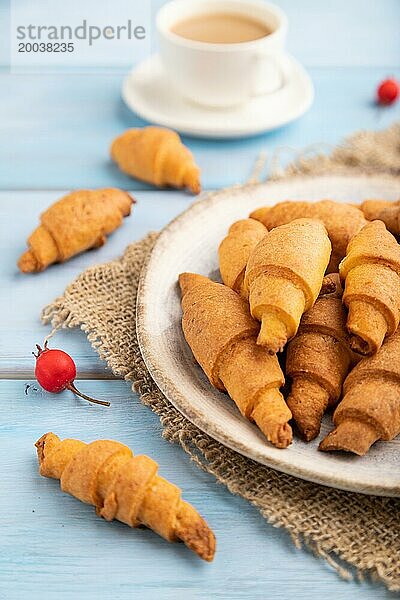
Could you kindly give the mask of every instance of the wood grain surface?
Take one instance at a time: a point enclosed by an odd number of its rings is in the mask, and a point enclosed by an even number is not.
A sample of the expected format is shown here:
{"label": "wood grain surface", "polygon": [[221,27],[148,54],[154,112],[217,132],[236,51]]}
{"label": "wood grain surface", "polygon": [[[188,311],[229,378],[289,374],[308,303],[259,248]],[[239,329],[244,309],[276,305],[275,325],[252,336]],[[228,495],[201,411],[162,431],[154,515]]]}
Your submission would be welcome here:
{"label": "wood grain surface", "polygon": [[[107,158],[110,139],[128,127],[143,123],[127,110],[119,97],[123,73],[13,76],[7,66],[9,35],[8,1],[0,4],[0,135],[0,323],[0,395],[2,414],[0,429],[0,461],[1,483],[0,600],[81,599],[92,600],[236,598],[277,600],[300,599],[370,600],[395,598],[380,585],[342,581],[326,563],[294,547],[287,533],[269,526],[252,506],[231,494],[192,464],[182,450],[163,441],[157,417],[141,404],[125,382],[113,380],[80,331],[60,331],[53,343],[72,353],[78,364],[81,390],[113,401],[110,409],[88,406],[66,392],[55,397],[30,388],[25,396],[25,384],[32,384],[34,343],[41,341],[48,330],[40,325],[39,312],[85,267],[120,255],[128,242],[162,226],[189,205],[193,198],[178,192],[158,192],[119,173]],[[299,121],[272,134],[238,141],[205,141],[185,139],[203,170],[203,184],[207,190],[245,181],[261,148],[271,157],[278,147],[289,146],[293,149],[282,153],[283,164],[292,159],[295,151],[315,142],[333,144],[357,129],[380,129],[400,118],[400,105],[378,111],[372,100],[377,82],[389,75],[400,76],[398,27],[400,8],[398,0],[375,2],[335,0],[325,4],[316,0],[276,0],[290,16],[289,51],[308,67],[317,91],[313,108]],[[184,497],[195,504],[215,530],[219,542],[215,563],[205,565],[180,545],[171,546],[147,530],[134,531],[118,523],[108,524],[95,516],[93,509],[60,492],[58,482],[39,478],[33,444],[41,434],[52,429],[61,436],[74,435],[88,441],[100,437],[115,438],[157,459],[161,473],[183,487]],[[135,190],[138,201],[133,214],[102,248],[82,255],[39,276],[23,276],[16,271],[16,260],[25,247],[25,239],[37,223],[39,213],[65,189],[116,185]],[[97,14],[110,5],[95,1]],[[165,0],[153,0],[153,11]]]}

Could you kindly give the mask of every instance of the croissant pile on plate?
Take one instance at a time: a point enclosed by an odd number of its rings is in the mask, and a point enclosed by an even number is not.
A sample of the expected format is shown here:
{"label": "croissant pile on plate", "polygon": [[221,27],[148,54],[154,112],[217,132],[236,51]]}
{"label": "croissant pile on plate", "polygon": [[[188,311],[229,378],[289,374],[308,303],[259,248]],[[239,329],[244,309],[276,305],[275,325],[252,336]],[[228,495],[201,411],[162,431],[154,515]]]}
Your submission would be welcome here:
{"label": "croissant pile on plate", "polygon": [[377,440],[392,440],[400,431],[400,247],[396,238],[400,233],[400,203],[368,199],[359,206],[323,200],[318,202],[289,201],[257,209],[247,218],[232,224],[219,247],[219,261],[222,283],[213,282],[205,276],[192,273],[181,273],[179,280],[182,296],[182,328],[193,355],[214,387],[228,393],[244,417],[255,423],[270,442],[278,448],[286,448],[292,441],[292,422],[301,437],[307,442],[319,436],[323,414],[333,406],[333,429],[320,442],[319,449],[323,451],[343,450],[363,456]]}

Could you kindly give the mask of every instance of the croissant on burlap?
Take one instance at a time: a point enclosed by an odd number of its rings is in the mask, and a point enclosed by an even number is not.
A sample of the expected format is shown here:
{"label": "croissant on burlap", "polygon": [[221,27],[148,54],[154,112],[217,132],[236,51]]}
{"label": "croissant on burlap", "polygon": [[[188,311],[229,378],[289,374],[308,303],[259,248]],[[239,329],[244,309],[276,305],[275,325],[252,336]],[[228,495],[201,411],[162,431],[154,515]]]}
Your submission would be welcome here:
{"label": "croissant on burlap", "polygon": [[200,170],[195,163],[193,156],[187,147],[183,145],[179,136],[176,132],[160,127],[149,126],[139,129],[129,129],[115,139],[111,146],[111,157],[123,172],[133,177],[160,187],[188,188],[194,194],[199,194],[201,190],[200,177]]}
{"label": "croissant on burlap", "polygon": [[232,224],[228,231],[227,235],[222,241],[219,247],[219,262],[221,277],[224,284],[231,288],[245,298],[249,295],[244,286],[244,278],[246,266],[250,255],[253,250],[258,243],[268,232],[264,225],[258,221],[250,218],[238,221]]}
{"label": "croissant on burlap", "polygon": [[319,449],[324,451],[343,450],[360,455],[364,455],[376,440],[391,440],[400,433],[400,329],[395,334],[386,340],[374,356],[363,358],[347,377],[344,384],[344,394],[342,400],[336,409],[333,418],[335,429],[327,435],[321,443]]}
{"label": "croissant on burlap", "polygon": [[261,322],[261,327],[257,342],[272,353],[281,351],[287,342],[296,334],[302,314],[311,308],[320,293],[325,271],[330,259],[331,244],[322,221],[310,219],[297,219],[270,231],[258,244],[250,255],[245,274],[245,286],[249,291],[249,301],[252,316]]}
{"label": "croissant on burlap", "polygon": [[100,440],[88,444],[75,439],[61,439],[53,433],[46,433],[36,443],[40,472],[42,476],[60,479],[61,489],[82,501],[95,506],[97,514],[109,521],[116,519],[132,527],[145,525],[170,542],[180,540],[203,559],[209,561],[213,559],[215,551],[215,536],[206,523],[190,504],[182,500],[180,489],[157,474],[158,464],[146,455],[134,456],[128,447],[116,441]]}
{"label": "croissant on burlap", "polygon": [[279,389],[284,383],[284,377],[278,362],[276,355],[270,355],[261,347],[256,344],[259,325],[250,315],[247,303],[231,289],[200,275],[189,273],[182,273],[179,278],[182,295],[182,327],[186,340],[192,351],[195,358],[213,386],[222,391],[226,391],[238,407],[242,415],[255,422],[271,443],[280,448],[288,447],[292,439],[292,431],[289,422],[291,414]]}
{"label": "croissant on burlap", "polygon": [[360,208],[364,214],[366,219],[370,221],[376,220],[380,220],[384,222],[387,228],[392,234],[397,236],[400,235],[400,200],[396,201],[388,201],[371,199],[363,202],[360,206]]}
{"label": "croissant on burlap", "polygon": [[321,220],[325,226],[332,244],[332,252],[327,272],[337,272],[340,262],[345,255],[347,246],[351,239],[367,222],[362,212],[357,208],[353,206],[328,200],[323,200],[318,202],[294,201],[281,202],[271,207],[259,208],[251,213],[250,217],[263,223],[269,230],[299,218],[311,218]]}
{"label": "croissant on burlap", "polygon": [[52,264],[58,262],[63,262],[75,255],[91,248],[96,248],[105,244],[108,235],[121,225],[124,217],[130,215],[133,198],[126,192],[118,189],[111,188],[94,190],[81,190],[73,192],[63,197],[48,208],[40,217],[41,224],[34,230],[27,241],[29,248],[19,259],[18,266],[23,273],[42,271]]}
{"label": "croissant on burlap", "polygon": [[297,426],[306,442],[313,439],[319,434],[322,417],[328,407],[337,403],[341,395],[343,382],[353,362],[353,356],[348,343],[348,337],[346,329],[346,312],[342,302],[342,292],[338,274],[331,274],[331,278],[335,285],[335,289],[332,293],[320,294],[313,307],[303,315],[297,335],[290,341],[287,347],[286,368],[286,375],[292,379],[291,389],[287,402]]}
{"label": "croissant on burlap", "polygon": [[347,327],[351,335],[350,343],[353,350],[364,355],[370,355],[376,352],[382,344],[385,337],[393,334],[399,325],[400,315],[400,247],[394,237],[386,228],[382,221],[374,221],[369,223],[353,238],[348,247],[347,254],[340,266],[340,276],[345,282],[343,301],[348,308]]}

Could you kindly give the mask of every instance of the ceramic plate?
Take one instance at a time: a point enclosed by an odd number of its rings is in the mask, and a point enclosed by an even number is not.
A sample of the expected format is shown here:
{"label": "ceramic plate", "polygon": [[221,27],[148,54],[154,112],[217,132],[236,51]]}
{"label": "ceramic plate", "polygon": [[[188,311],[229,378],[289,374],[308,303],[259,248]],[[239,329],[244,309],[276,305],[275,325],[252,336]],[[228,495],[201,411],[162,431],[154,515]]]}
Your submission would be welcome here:
{"label": "ceramic plate", "polygon": [[340,202],[359,202],[366,198],[399,199],[400,183],[393,178],[334,176],[302,177],[287,181],[227,190],[211,194],[195,203],[166,227],[161,233],[142,276],[138,297],[137,329],[141,350],[148,369],[160,389],[177,409],[202,430],[225,445],[254,460],[294,476],[329,486],[370,494],[400,496],[400,437],[393,442],[377,442],[365,457],[358,457],[344,453],[322,453],[317,450],[319,439],[332,428],[331,416],[325,416],[320,437],[309,444],[296,438],[288,449],[280,450],[273,447],[256,428],[242,417],[229,397],[212,388],[202,371],[195,361],[182,333],[180,297],[177,281],[179,273],[186,271],[196,272],[215,279],[219,278],[217,248],[231,223],[247,216],[249,212],[257,207],[289,199],[315,201],[328,197]]}
{"label": "ceramic plate", "polygon": [[177,93],[171,85],[158,56],[154,55],[137,66],[124,81],[122,89],[122,96],[125,102],[134,112],[147,121],[168,127],[185,134],[201,137],[230,138],[241,137],[275,129],[284,125],[300,117],[311,105],[314,95],[313,85],[309,76],[301,65],[293,58],[288,55],[283,56],[281,60],[285,69],[287,79],[285,85],[279,90],[273,93],[255,97],[242,106],[228,109],[213,109],[187,100]]}

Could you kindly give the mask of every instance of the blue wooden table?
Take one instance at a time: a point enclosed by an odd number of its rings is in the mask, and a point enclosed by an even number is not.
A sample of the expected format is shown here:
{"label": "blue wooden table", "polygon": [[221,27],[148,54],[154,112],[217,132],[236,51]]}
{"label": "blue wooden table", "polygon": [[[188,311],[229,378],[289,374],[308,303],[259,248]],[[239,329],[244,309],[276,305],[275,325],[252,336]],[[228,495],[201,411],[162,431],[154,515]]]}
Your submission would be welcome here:
{"label": "blue wooden table", "polygon": [[[252,506],[229,493],[193,465],[181,449],[162,440],[158,418],[142,405],[125,382],[113,379],[79,330],[58,333],[53,343],[74,355],[79,368],[79,384],[84,392],[113,401],[111,410],[87,405],[66,392],[58,396],[49,395],[34,384],[32,350],[48,331],[39,323],[40,308],[53,299],[83,268],[118,256],[129,242],[163,226],[192,201],[185,193],[158,191],[126,178],[109,162],[108,147],[112,138],[126,128],[143,123],[126,109],[120,99],[121,73],[60,75],[11,75],[4,61],[0,74],[0,224],[1,285],[0,388],[2,415],[0,434],[1,494],[0,599],[115,599],[238,598],[284,600],[293,597],[312,599],[392,598],[381,585],[341,581],[327,564],[294,547],[287,534],[268,525]],[[335,0],[325,4],[314,0],[277,0],[287,12],[291,26],[289,48],[309,69],[316,88],[316,100],[310,112],[297,122],[274,133],[238,141],[205,141],[186,139],[202,169],[205,189],[218,188],[245,180],[260,149],[271,153],[279,146],[298,148],[318,141],[333,144],[356,129],[382,129],[400,117],[400,106],[379,110],[372,104],[376,82],[389,75],[400,75],[399,0],[375,2]],[[132,530],[118,523],[109,524],[95,516],[93,509],[62,493],[57,482],[39,477],[33,443],[48,430],[81,439],[114,438],[158,459],[161,473],[182,487],[185,496],[207,519],[218,537],[218,551],[213,564],[203,564],[181,545],[169,545],[148,530]],[[81,255],[36,277],[18,274],[15,263],[41,210],[68,188],[115,186],[133,190],[138,202],[131,217],[102,249]],[[5,57],[7,46],[6,7],[0,2],[0,57]],[[153,9],[163,3],[156,0]]]}

